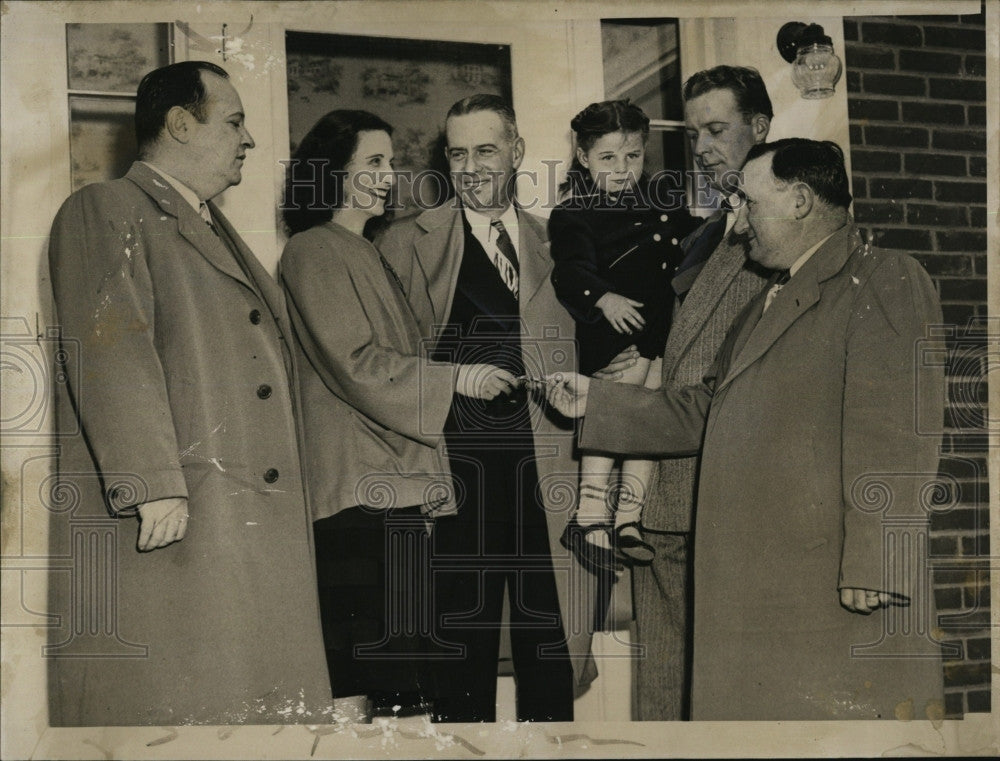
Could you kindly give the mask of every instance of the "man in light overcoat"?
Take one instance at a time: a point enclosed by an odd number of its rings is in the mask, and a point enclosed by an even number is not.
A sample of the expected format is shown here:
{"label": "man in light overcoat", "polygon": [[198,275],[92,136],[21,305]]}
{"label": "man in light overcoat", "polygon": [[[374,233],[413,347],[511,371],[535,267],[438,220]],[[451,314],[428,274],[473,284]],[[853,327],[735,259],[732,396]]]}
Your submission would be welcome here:
{"label": "man in light overcoat", "polygon": [[223,68],[194,60],[154,70],[139,83],[136,104],[136,130],[141,157],[122,179],[86,186],[66,200],[53,225],[48,255],[69,389],[59,400],[60,455],[57,486],[53,489],[51,535],[55,567],[50,584],[50,612],[60,617],[48,645],[51,725],[143,725],[320,722],[330,715],[330,695],[317,602],[311,527],[300,465],[299,418],[287,341],[289,328],[282,292],[211,200],[240,180],[244,158],[255,143],[245,127],[242,103]]}
{"label": "man in light overcoat", "polygon": [[749,238],[752,258],[775,272],[765,290],[753,299],[734,322],[705,381],[680,389],[647,390],[572,375],[549,396],[566,414],[585,414],[580,447],[625,454],[702,453],[695,530],[692,718],[696,720],[935,719],[943,715],[941,662],[928,564],[928,521],[936,490],[944,386],[941,343],[932,332],[942,319],[936,288],[913,257],[874,249],[862,239],[848,212],[851,200],[842,151],[834,143],[793,138],[752,147],[744,169],[743,198],[735,229]]}

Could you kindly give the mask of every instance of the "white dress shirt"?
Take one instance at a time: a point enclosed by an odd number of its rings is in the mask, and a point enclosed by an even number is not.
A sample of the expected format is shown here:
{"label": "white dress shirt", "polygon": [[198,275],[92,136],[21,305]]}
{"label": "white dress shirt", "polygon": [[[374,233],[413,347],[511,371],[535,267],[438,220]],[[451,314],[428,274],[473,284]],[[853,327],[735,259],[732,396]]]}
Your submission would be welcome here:
{"label": "white dress shirt", "polygon": [[[497,234],[492,225],[493,217],[463,206],[463,211],[468,222],[472,233],[492,260],[495,253],[498,253],[496,241]],[[519,260],[519,237],[517,213],[513,205],[509,205],[507,209],[499,218],[510,238]]]}
{"label": "white dress shirt", "polygon": [[[801,268],[822,245],[834,235],[837,231],[836,230],[818,242],[801,255],[791,266],[788,271],[789,279]],[[767,311],[774,299],[786,283],[774,283],[770,288],[766,296],[762,313]]]}

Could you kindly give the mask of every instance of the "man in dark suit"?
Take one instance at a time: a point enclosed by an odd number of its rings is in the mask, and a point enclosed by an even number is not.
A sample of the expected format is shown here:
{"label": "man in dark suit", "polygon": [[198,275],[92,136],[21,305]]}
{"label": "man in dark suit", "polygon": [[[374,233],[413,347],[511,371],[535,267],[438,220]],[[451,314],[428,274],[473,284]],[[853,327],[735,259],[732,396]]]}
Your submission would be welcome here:
{"label": "man in dark suit", "polygon": [[[645,657],[635,660],[633,674],[636,684],[635,718],[639,720],[679,720],[687,717],[690,614],[689,556],[696,487],[697,455],[670,457],[658,462],[642,516],[643,538],[657,549],[651,565],[633,567],[636,639],[645,649]],[[759,267],[747,258],[743,239],[732,231],[735,213],[724,207],[707,219],[704,224],[681,243],[686,254],[672,282],[678,302],[662,360],[662,387],[679,388],[699,382],[710,366],[732,320],[766,282]],[[755,70],[741,67],[720,66],[691,75],[683,89],[686,129],[696,163],[717,193],[732,194],[749,149],[767,138],[773,111],[764,82]]]}
{"label": "man in dark suit", "polygon": [[309,516],[300,465],[298,406],[293,389],[293,369],[286,343],[288,324],[282,293],[211,200],[240,180],[244,157],[255,144],[244,123],[243,106],[225,71],[211,63],[189,60],[149,72],[137,88],[135,119],[140,156],[124,178],[83,188],[66,201],[53,224],[49,252],[52,283],[67,364],[68,392],[59,398],[60,457],[58,493],[75,497],[52,512],[52,556],[73,559],[73,569],[52,574],[50,611],[62,617],[48,647],[52,725],[210,724],[318,721],[329,713],[330,695],[317,602]]}
{"label": "man in dark suit", "polygon": [[[458,515],[439,519],[434,525],[434,631],[440,642],[458,646],[455,657],[441,659],[434,713],[436,721],[494,721],[498,654],[505,589],[509,602],[510,634],[519,719],[538,721],[572,720],[574,665],[579,683],[594,677],[586,627],[567,625],[567,614],[577,621],[586,620],[585,591],[570,599],[573,581],[586,575],[562,550],[557,583],[552,557],[568,513],[559,496],[575,488],[577,465],[573,458],[572,427],[521,390],[487,403],[455,397],[446,426],[446,441],[458,499]],[[380,249],[396,270],[425,337],[433,340],[432,356],[451,362],[493,363],[519,377],[573,367],[572,321],[555,297],[550,281],[551,266],[544,224],[513,205],[513,182],[525,150],[511,106],[495,95],[476,95],[455,103],[446,117],[446,154],[459,196],[452,202],[393,226],[380,243]]]}
{"label": "man in dark suit", "polygon": [[565,414],[586,412],[580,447],[625,454],[692,453],[702,448],[695,533],[692,719],[787,720],[914,717],[933,719],[943,715],[940,644],[933,640],[934,608],[927,564],[927,524],[937,472],[940,435],[920,433],[921,423],[940,423],[945,395],[941,362],[921,362],[921,344],[938,357],[944,348],[928,332],[943,319],[934,284],[912,257],[874,249],[862,239],[848,213],[851,198],[841,149],[832,143],[793,138],[752,147],[744,170],[743,203],[735,229],[749,237],[752,259],[775,271],[768,288],[751,301],[734,323],[703,383],[654,391],[573,376],[549,395]]}

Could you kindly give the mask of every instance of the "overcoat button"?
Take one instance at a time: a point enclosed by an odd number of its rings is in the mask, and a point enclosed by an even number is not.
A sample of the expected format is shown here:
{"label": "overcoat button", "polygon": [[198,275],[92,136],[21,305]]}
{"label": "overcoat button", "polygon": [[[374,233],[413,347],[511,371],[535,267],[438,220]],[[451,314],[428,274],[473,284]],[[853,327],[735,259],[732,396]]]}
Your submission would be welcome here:
{"label": "overcoat button", "polygon": [[257,325],[261,323],[262,317],[261,311],[257,309],[253,309],[249,315],[249,319],[252,324]]}
{"label": "overcoat button", "polygon": [[272,388],[267,384],[261,384],[257,390],[257,394],[260,399],[266,399],[270,397],[272,392]]}
{"label": "overcoat button", "polygon": [[668,220],[668,215],[666,214],[662,214],[660,217],[660,221],[663,222],[667,222]]}
{"label": "overcoat button", "polygon": [[265,482],[271,484],[277,481],[279,477],[279,473],[277,469],[271,468],[266,470],[263,476]]}
{"label": "overcoat button", "polygon": [[661,241],[662,237],[659,233],[657,233],[653,235],[653,240],[657,242]]}

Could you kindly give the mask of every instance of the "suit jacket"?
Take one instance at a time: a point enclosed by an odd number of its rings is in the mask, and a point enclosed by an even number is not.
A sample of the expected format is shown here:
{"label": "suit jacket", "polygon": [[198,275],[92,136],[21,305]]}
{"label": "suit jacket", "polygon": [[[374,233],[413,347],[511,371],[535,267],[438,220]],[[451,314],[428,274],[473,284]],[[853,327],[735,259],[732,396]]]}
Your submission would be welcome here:
{"label": "suit jacket", "polygon": [[[600,382],[593,384],[580,444],[640,454],[696,451],[704,434],[695,534],[695,587],[692,719],[743,719],[890,718],[911,704],[916,716],[925,716],[941,698],[940,645],[932,640],[934,602],[927,571],[928,494],[937,474],[939,436],[919,434],[917,421],[941,421],[944,396],[942,363],[930,360],[941,342],[928,339],[928,327],[941,322],[939,299],[925,270],[911,257],[870,249],[850,223],[835,234],[797,272],[762,316],[764,293],[745,308],[720,350],[709,384],[659,392]],[[908,596],[913,604],[865,616],[848,612],[839,605],[839,587],[883,590]]]}
{"label": "suit jacket", "polygon": [[[65,354],[68,392],[59,397],[60,452],[58,493],[68,498],[52,511],[51,541],[54,556],[71,558],[75,568],[101,567],[116,584],[89,588],[95,599],[81,601],[72,589],[82,580],[64,572],[52,574],[51,612],[63,616],[49,647],[51,718],[55,725],[163,724],[310,721],[329,707],[330,695],[317,602],[310,522],[300,463],[298,406],[291,385],[294,369],[284,342],[289,328],[282,293],[218,209],[211,207],[220,235],[216,236],[192,207],[153,170],[137,162],[123,179],[86,186],[67,200],[54,221],[49,252],[51,277]],[[136,551],[137,523],[131,517],[137,504],[168,497],[188,497],[190,518],[184,540],[146,554]],[[90,626],[114,636],[87,635]]]}
{"label": "suit jacket", "polygon": [[[589,683],[597,674],[590,653],[589,624],[593,616],[593,587],[579,583],[587,574],[557,541],[575,506],[579,463],[574,451],[574,429],[571,423],[536,399],[529,400],[540,488],[545,508],[562,615],[577,685]],[[465,246],[461,206],[455,201],[391,226],[377,245],[398,273],[424,337],[435,337],[435,327],[447,322]],[[552,265],[544,222],[520,210],[519,215],[519,305],[522,322],[522,357],[526,371],[532,375],[574,370],[576,364],[573,320],[556,298],[550,279]]]}
{"label": "suit jacket", "polygon": [[[420,332],[407,302],[384,268],[374,245],[331,221],[292,236],[281,258],[281,278],[285,287],[300,360],[300,383],[307,445],[305,449],[314,520],[362,504],[380,508],[427,506],[435,514],[455,513],[450,474],[441,435],[455,389],[457,366],[427,361],[422,355]],[[440,504],[427,505],[433,499],[442,499]]]}
{"label": "suit jacket", "polygon": [[[732,322],[751,299],[761,291],[765,281],[758,268],[748,261],[742,245],[726,237],[714,248],[697,257],[702,261],[678,274],[673,286],[684,293],[684,300],[676,306],[672,326],[664,349],[662,367],[662,387],[677,389],[700,382],[709,369]],[[642,516],[643,527],[657,531],[688,532],[693,524],[698,456],[678,456],[659,460],[654,471],[649,494]],[[713,216],[681,244],[687,253],[694,253],[715,223],[722,223],[721,216]]]}

